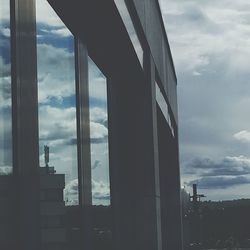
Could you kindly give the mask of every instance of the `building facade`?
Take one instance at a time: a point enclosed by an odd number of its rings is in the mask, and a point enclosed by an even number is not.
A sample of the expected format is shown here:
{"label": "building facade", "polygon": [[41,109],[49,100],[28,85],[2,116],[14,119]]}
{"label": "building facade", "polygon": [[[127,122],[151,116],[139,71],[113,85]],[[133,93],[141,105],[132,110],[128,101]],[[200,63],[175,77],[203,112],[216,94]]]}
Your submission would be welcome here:
{"label": "building facade", "polygon": [[35,250],[76,250],[81,249],[134,250],[182,250],[182,237],[180,195],[180,180],[178,150],[178,133],[176,77],[158,0],[78,0],[74,1],[60,0],[1,0],[0,17],[0,171],[1,233],[0,244],[6,249]]}

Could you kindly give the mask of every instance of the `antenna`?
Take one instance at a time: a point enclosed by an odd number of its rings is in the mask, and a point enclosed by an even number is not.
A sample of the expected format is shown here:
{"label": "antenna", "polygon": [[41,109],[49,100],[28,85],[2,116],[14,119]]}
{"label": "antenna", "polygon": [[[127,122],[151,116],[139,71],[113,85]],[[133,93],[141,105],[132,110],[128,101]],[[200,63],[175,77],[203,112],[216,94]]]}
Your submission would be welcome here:
{"label": "antenna", "polygon": [[44,156],[45,164],[46,168],[49,168],[49,164],[48,166],[49,160],[49,146],[45,145],[44,148]]}

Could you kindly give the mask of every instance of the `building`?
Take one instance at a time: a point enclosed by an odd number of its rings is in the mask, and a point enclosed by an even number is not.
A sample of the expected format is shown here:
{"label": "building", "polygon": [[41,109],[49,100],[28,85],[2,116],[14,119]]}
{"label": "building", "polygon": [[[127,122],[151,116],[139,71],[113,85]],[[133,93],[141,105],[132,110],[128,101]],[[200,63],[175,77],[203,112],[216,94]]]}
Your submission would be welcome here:
{"label": "building", "polygon": [[[8,228],[11,244],[5,241],[4,249],[36,250],[57,248],[75,250],[79,249],[150,250],[182,249],[182,240],[178,146],[178,130],[176,86],[177,82],[171,55],[158,1],[154,0],[77,0],[73,1],[61,0],[1,0],[0,23],[0,172],[3,176],[0,180],[0,187],[11,187],[4,199],[0,199],[2,204],[10,204],[11,209],[5,211],[10,215],[2,217],[1,231],[7,230],[4,220],[8,219]],[[64,231],[64,236],[58,238],[54,246],[42,244],[44,237],[40,230],[44,222],[41,213],[42,184],[40,170],[44,144],[50,147],[50,162],[55,168],[56,174],[44,177],[56,180],[60,176],[65,178],[65,187],[59,182],[61,198],[55,195],[55,202],[65,204],[61,216],[65,218],[58,225],[57,231]],[[55,217],[47,221],[54,228],[57,223]],[[46,239],[56,234],[56,228]],[[61,240],[62,246],[55,245]]]}

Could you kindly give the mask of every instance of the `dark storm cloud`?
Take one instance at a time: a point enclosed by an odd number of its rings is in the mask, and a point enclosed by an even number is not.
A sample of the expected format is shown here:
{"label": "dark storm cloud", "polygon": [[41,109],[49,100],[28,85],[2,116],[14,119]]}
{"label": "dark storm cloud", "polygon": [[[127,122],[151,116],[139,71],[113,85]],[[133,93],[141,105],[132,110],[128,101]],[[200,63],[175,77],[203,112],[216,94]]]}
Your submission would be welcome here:
{"label": "dark storm cloud", "polygon": [[250,183],[250,181],[248,178],[241,176],[237,176],[239,177],[233,177],[229,178],[223,177],[204,177],[185,183],[189,186],[191,186],[194,184],[198,184],[198,187],[201,189],[225,189],[236,186]]}
{"label": "dark storm cloud", "polygon": [[214,161],[212,160],[207,158],[203,159],[197,158],[186,164],[185,169],[185,173],[190,175],[209,176],[238,176],[243,175],[250,174],[250,160],[247,158],[243,156],[238,156],[240,157],[226,157],[219,161]]}

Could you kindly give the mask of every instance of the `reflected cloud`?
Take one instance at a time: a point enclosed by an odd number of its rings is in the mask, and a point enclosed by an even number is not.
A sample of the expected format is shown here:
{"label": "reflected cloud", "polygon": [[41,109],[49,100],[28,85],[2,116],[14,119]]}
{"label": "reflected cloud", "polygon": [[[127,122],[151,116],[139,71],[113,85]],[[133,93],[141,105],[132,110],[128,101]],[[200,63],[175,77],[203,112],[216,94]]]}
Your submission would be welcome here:
{"label": "reflected cloud", "polygon": [[64,194],[64,198],[66,205],[78,205],[78,188],[73,189],[76,184],[75,180],[78,175],[77,151],[76,138],[76,112],[75,89],[75,69],[74,46],[74,40],[73,36],[54,11],[46,0],[37,0],[37,28],[38,34],[37,38],[38,78],[39,119],[39,131],[40,165],[42,165],[44,156],[43,149],[44,144],[50,146],[50,165],[55,167],[56,172],[65,175],[65,180],[66,186]]}
{"label": "reflected cloud", "polygon": [[5,28],[1,29],[1,31],[2,35],[8,38],[10,37],[10,29],[8,28]]}
{"label": "reflected cloud", "polygon": [[90,104],[89,102],[90,110],[90,127],[91,151],[92,182],[92,195],[93,205],[110,205],[110,188],[108,184],[109,182],[109,168],[108,145],[108,125],[107,118],[108,120],[107,99],[107,79],[93,61],[89,57],[89,88]]}
{"label": "reflected cloud", "polygon": [[39,124],[40,126],[40,139],[43,140],[53,141],[58,140],[72,139],[76,134],[76,109],[72,107],[73,108],[57,108],[48,105],[44,106],[40,106],[39,108],[40,120]]}
{"label": "reflected cloud", "polygon": [[53,27],[63,27],[65,26],[61,19],[59,18],[53,9],[46,0],[36,0],[36,4],[37,14],[36,16],[38,24],[39,23],[43,23],[49,25]]}
{"label": "reflected cloud", "polygon": [[2,166],[1,164],[0,169],[0,175],[7,175],[12,174],[12,167],[10,166]]}
{"label": "reflected cloud", "polygon": [[69,52],[67,49],[57,48],[51,45],[45,44],[38,44],[38,70],[39,92],[39,103],[49,103],[51,100],[51,98],[55,98],[57,100],[62,102],[62,98],[71,96],[75,94],[74,83],[75,76],[74,59],[74,54]]}
{"label": "reflected cloud", "polygon": [[91,140],[94,139],[92,140],[97,140],[107,138],[108,134],[108,129],[103,125],[99,123],[91,122],[90,121],[91,136]]}
{"label": "reflected cloud", "polygon": [[[110,205],[110,198],[109,185],[101,181],[96,181],[92,179],[92,204],[95,205]],[[75,179],[71,181],[65,186],[64,192],[66,200],[67,205],[77,205],[76,200],[77,202],[78,192],[78,179]]]}
{"label": "reflected cloud", "polygon": [[64,28],[59,27],[61,28],[47,30],[45,29],[41,29],[42,32],[49,33],[53,35],[57,35],[61,37],[72,37],[72,34],[67,28],[63,27]]}
{"label": "reflected cloud", "polygon": [[0,19],[0,175],[8,175],[12,173],[12,119],[11,96],[11,84],[10,48],[10,17],[9,0],[1,0]]}
{"label": "reflected cloud", "polygon": [[109,185],[101,181],[98,182],[93,179],[92,180],[92,204],[95,205],[110,205],[110,189]]}

